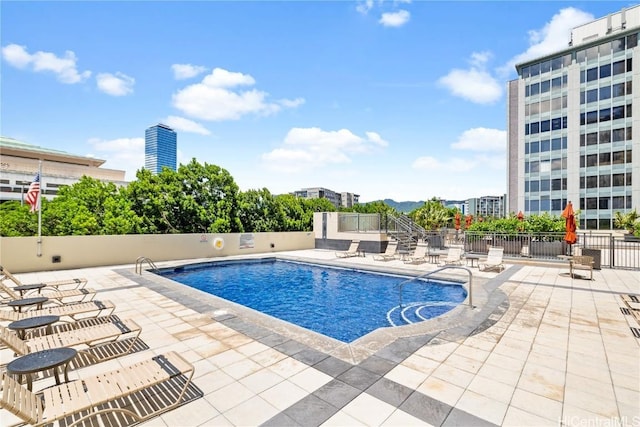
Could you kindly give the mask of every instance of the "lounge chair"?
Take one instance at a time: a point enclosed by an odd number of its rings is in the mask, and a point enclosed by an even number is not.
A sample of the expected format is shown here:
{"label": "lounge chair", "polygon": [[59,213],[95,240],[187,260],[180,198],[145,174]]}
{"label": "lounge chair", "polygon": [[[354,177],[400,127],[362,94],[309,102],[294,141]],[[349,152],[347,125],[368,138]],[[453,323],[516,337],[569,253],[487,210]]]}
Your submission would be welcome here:
{"label": "lounge chair", "polygon": [[359,255],[360,254],[359,247],[360,241],[358,240],[353,240],[350,245],[350,246],[347,250],[347,251],[336,252],[336,257],[344,258],[347,257],[354,257]]}
{"label": "lounge chair", "polygon": [[4,275],[8,279],[14,282],[18,286],[31,286],[43,284],[47,287],[57,288],[68,285],[75,285],[74,288],[83,288],[87,282],[87,278],[73,278],[64,280],[43,282],[32,284],[24,284],[19,280],[12,274],[2,266],[0,264],[0,274]]}
{"label": "lounge chair", "polygon": [[50,424],[57,420],[69,419],[59,424],[70,426],[81,424],[90,424],[86,421],[94,418],[92,425],[99,425],[98,419],[104,417],[105,425],[121,424],[131,424],[143,421],[179,406],[190,386],[194,371],[194,366],[173,351],[107,372],[47,388],[38,393],[31,392],[5,372],[1,374],[0,406],[19,417],[24,423],[39,426]]}
{"label": "lounge chair", "polygon": [[77,349],[81,352],[83,348],[88,348],[115,341],[119,339],[134,338],[133,340],[129,340],[131,349],[134,345],[141,332],[141,328],[137,323],[132,320],[122,320],[118,319],[117,321],[84,327],[58,333],[43,335],[26,340],[21,339],[15,332],[10,330],[6,327],[0,326],[0,341],[9,348],[19,355],[23,355],[38,351],[61,347],[81,347]]}
{"label": "lounge chair", "polygon": [[427,262],[427,257],[428,245],[424,244],[418,243],[415,250],[412,255],[408,256],[404,261],[405,264],[419,264]]}
{"label": "lounge chair", "polygon": [[100,325],[100,324],[117,322],[121,320],[119,316],[115,315],[86,318],[75,321],[59,321],[50,325],[37,328],[32,328],[25,331],[25,335],[26,339],[30,339],[54,333],[58,333],[65,332],[90,326]]}
{"label": "lounge chair", "polygon": [[[46,297],[60,304],[63,304],[62,300],[68,298],[73,298],[74,302],[89,301],[95,297],[96,292],[94,289],[86,288],[77,289],[59,290],[55,288],[50,288],[50,290],[46,290],[46,286],[40,289],[40,287],[33,289],[31,293],[27,292],[27,294],[17,293],[16,290],[8,286],[4,281],[6,277],[0,273],[0,292],[5,294],[9,297],[4,299],[4,302],[11,300],[15,300],[25,298],[32,296],[41,296]],[[18,291],[21,292],[20,287],[18,287]]]}
{"label": "lounge chair", "polygon": [[487,258],[479,263],[479,269],[482,271],[496,270],[501,271],[504,269],[503,259],[504,247],[491,247],[488,252]]}
{"label": "lounge chair", "polygon": [[373,256],[373,260],[384,261],[389,261],[394,259],[397,257],[398,241],[390,241],[387,245],[385,252],[381,254],[377,254]]}
{"label": "lounge chair", "polygon": [[41,309],[36,309],[19,312],[4,309],[0,310],[0,321],[9,321],[9,322],[37,316],[56,315],[63,317],[68,317],[73,320],[77,320],[88,317],[97,317],[102,314],[108,315],[112,314],[115,309],[115,305],[110,301],[101,301],[93,300],[88,302],[70,303],[65,305],[45,307]]}
{"label": "lounge chair", "polygon": [[443,260],[442,259],[441,265],[462,265],[462,258],[463,252],[462,248],[458,247],[449,247],[447,254]]}

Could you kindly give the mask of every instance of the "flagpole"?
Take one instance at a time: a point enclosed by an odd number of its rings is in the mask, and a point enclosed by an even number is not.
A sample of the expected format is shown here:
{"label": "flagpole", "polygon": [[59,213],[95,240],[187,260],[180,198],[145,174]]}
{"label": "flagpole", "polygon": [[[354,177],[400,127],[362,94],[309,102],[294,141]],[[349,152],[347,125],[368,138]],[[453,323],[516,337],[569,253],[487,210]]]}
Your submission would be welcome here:
{"label": "flagpole", "polygon": [[37,256],[40,257],[42,256],[42,240],[41,236],[42,220],[42,187],[43,183],[42,176],[42,162],[43,161],[39,160],[39,166],[38,173],[40,184],[38,188],[38,196],[37,200],[38,210],[38,228],[37,251]]}

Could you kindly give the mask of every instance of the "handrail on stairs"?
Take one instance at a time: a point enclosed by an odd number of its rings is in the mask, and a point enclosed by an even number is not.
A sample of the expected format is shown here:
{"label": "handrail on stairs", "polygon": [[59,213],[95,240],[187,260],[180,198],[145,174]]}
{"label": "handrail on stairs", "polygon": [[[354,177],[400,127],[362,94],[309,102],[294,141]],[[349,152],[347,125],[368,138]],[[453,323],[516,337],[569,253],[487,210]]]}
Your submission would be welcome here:
{"label": "handrail on stairs", "polygon": [[154,271],[157,271],[158,269],[154,262],[149,258],[144,256],[141,256],[137,258],[135,265],[135,272],[140,275],[142,274],[142,267],[145,262],[147,263],[150,268]]}
{"label": "handrail on stairs", "polygon": [[467,271],[469,275],[468,295],[469,297],[468,302],[469,308],[474,308],[472,300],[472,282],[473,278],[472,271],[467,267],[451,265],[447,265],[421,275],[413,277],[404,281],[397,285],[399,289],[399,306],[402,307],[402,292],[405,285],[416,280],[419,280],[430,276],[438,272],[448,269],[459,269]]}

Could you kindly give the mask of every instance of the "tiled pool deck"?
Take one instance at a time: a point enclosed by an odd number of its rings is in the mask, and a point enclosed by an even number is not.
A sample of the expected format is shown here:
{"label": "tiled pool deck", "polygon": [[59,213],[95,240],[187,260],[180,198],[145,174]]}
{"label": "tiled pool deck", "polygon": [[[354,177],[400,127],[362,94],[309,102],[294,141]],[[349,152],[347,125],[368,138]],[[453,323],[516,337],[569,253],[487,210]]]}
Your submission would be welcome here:
{"label": "tiled pool deck", "polygon": [[[395,331],[382,330],[351,345],[345,345],[238,308],[148,273],[135,275],[131,265],[17,275],[26,283],[75,277],[88,277],[90,286],[98,290],[98,299],[114,301],[118,317],[135,319],[143,328],[141,339],[149,346],[148,350],[69,373],[74,378],[146,357],[150,352],[158,354],[175,349],[195,365],[194,383],[203,393],[203,397],[142,424],[149,426],[256,426],[326,426],[493,425],[640,426],[640,339],[634,336],[631,328],[640,328],[632,316],[623,314],[621,294],[640,294],[640,271],[602,269],[594,272],[594,281],[570,278],[567,265],[557,264],[546,267],[522,264],[509,264],[503,273],[484,273],[473,267],[473,309],[463,305],[442,318]],[[284,257],[335,262],[343,265],[427,272],[436,268],[434,264],[406,265],[400,261],[378,262],[370,256],[337,260],[333,251],[308,250],[274,254]],[[2,409],[0,424],[7,425],[14,417]],[[466,279],[465,271],[450,270],[451,277]],[[186,263],[158,263],[160,267]]]}

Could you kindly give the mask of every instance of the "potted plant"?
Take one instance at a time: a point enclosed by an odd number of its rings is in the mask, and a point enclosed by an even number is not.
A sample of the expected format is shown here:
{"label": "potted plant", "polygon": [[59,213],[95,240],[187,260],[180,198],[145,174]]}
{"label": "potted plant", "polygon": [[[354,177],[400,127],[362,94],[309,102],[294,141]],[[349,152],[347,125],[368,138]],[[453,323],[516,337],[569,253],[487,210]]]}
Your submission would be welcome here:
{"label": "potted plant", "polygon": [[624,229],[628,232],[624,236],[625,241],[640,241],[640,213],[639,215],[635,209],[634,210],[626,213],[620,212],[616,212],[614,216],[614,223],[616,227],[622,229]]}

